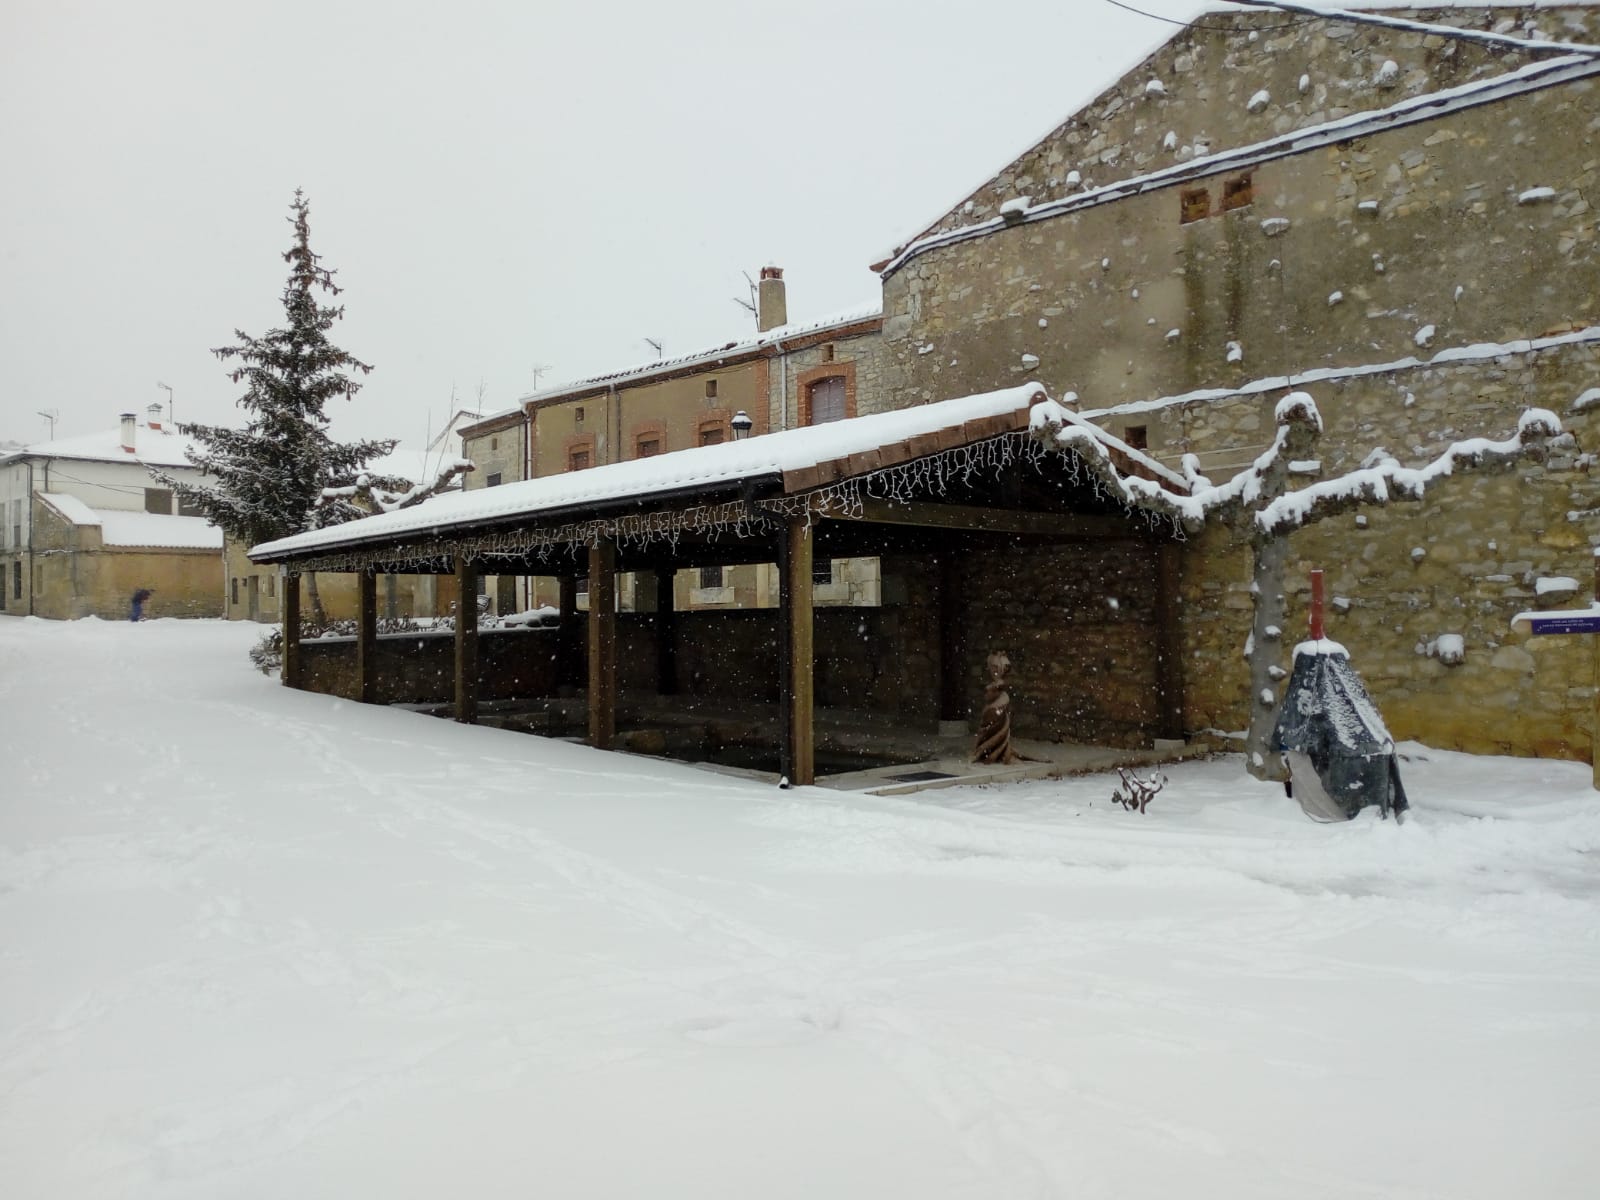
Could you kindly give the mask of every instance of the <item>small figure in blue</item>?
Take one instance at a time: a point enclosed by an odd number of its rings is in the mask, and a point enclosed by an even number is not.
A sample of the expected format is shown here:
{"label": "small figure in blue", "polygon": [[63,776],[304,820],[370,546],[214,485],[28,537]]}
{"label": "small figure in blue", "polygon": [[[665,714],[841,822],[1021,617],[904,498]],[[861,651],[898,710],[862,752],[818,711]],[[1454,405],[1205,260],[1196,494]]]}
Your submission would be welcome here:
{"label": "small figure in blue", "polygon": [[143,608],[144,604],[152,594],[151,590],[146,588],[140,588],[132,595],[130,618],[131,622],[137,622],[143,619]]}

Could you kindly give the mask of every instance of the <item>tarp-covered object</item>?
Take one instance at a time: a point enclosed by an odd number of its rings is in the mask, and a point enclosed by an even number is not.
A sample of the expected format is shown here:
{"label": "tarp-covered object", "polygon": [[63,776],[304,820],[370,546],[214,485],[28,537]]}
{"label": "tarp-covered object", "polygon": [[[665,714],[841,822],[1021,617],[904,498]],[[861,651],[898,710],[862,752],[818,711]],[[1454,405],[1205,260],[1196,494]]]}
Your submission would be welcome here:
{"label": "tarp-covered object", "polygon": [[1392,810],[1398,818],[1408,807],[1391,736],[1342,645],[1328,639],[1303,643],[1296,648],[1293,667],[1271,743],[1288,757],[1292,780],[1289,790],[1309,817],[1326,822],[1352,819],[1362,807],[1377,805],[1386,817]]}

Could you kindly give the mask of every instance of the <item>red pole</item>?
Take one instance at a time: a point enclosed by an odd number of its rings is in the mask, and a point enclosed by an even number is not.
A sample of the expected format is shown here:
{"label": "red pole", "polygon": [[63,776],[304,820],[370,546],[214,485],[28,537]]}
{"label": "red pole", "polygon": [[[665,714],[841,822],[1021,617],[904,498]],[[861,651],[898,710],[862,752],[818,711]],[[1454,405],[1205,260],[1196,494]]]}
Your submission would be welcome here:
{"label": "red pole", "polygon": [[1314,641],[1320,641],[1325,637],[1324,615],[1323,570],[1315,569],[1310,572],[1311,591],[1310,624],[1310,638]]}

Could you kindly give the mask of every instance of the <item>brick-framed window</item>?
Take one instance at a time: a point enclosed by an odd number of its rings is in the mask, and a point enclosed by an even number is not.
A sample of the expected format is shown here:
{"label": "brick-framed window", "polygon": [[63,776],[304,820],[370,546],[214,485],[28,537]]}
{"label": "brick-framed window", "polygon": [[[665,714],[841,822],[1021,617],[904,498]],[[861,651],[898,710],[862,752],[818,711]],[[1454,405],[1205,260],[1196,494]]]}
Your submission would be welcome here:
{"label": "brick-framed window", "polygon": [[719,444],[732,440],[731,427],[731,410],[726,408],[704,410],[698,417],[695,435],[695,444],[701,446]]}
{"label": "brick-framed window", "polygon": [[667,451],[667,438],[665,426],[661,421],[649,421],[635,424],[630,431],[631,457],[635,459],[651,457]]}
{"label": "brick-framed window", "polygon": [[1250,206],[1253,202],[1253,176],[1247,172],[1241,175],[1224,181],[1221,203],[1221,210],[1225,212]]}
{"label": "brick-framed window", "polygon": [[1186,224],[1205,219],[1210,216],[1210,193],[1205,187],[1180,189],[1180,224]]}
{"label": "brick-framed window", "polygon": [[591,434],[568,437],[563,449],[563,458],[564,470],[569,471],[582,470],[595,465],[595,436]]}
{"label": "brick-framed window", "polygon": [[854,361],[837,361],[820,365],[797,374],[800,425],[812,425],[856,416],[856,374]]}

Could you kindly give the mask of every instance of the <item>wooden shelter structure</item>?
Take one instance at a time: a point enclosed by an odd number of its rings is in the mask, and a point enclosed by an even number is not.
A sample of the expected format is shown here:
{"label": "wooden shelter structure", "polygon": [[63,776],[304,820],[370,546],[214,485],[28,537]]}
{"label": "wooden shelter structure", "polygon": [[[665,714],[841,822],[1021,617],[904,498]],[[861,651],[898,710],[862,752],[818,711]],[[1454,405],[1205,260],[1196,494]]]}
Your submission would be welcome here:
{"label": "wooden shelter structure", "polygon": [[[1181,736],[1182,723],[1176,614],[1179,530],[1167,520],[1122,507],[1075,458],[1029,433],[1032,407],[1048,399],[1042,386],[1032,385],[438,498],[416,507],[253,547],[252,561],[278,564],[284,573],[284,683],[302,687],[298,576],[309,571],[355,571],[360,579],[355,698],[371,701],[379,696],[375,578],[380,573],[452,573],[464,598],[475,594],[478,573],[557,576],[561,581],[557,655],[560,677],[576,682],[582,658],[589,744],[611,749],[617,736],[618,660],[616,577],[626,571],[656,574],[657,610],[652,614],[655,692],[667,698],[679,691],[671,578],[679,568],[776,561],[780,576],[776,657],[783,774],[799,785],[815,778],[813,562],[828,558],[907,555],[926,565],[936,610],[938,717],[964,720],[972,708],[964,671],[968,622],[962,599],[984,583],[964,576],[964,555],[974,547],[1076,544],[1115,539],[1153,560],[1156,675],[1155,736]],[[455,634],[454,711],[457,721],[476,721],[479,701],[479,633],[473,620],[458,620]],[[1181,477],[1084,422],[1126,468],[1180,494],[1187,490]],[[578,579],[588,580],[587,631],[577,608]]]}

